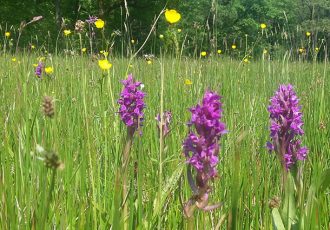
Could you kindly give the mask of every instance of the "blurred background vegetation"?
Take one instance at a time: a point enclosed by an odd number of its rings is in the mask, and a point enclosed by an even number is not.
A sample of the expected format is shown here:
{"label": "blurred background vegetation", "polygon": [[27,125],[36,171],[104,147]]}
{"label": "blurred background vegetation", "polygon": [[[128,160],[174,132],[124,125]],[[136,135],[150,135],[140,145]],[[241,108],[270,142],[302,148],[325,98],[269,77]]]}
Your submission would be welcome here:
{"label": "blurred background vegetation", "polygon": [[[137,49],[146,38],[156,17],[164,7],[171,9],[175,9],[181,13],[182,19],[178,24],[169,27],[162,16],[142,53],[151,53],[158,54],[160,46],[168,47],[178,44],[185,55],[198,55],[202,51],[215,54],[219,48],[225,53],[232,53],[231,44],[237,45],[237,49],[245,55],[253,55],[266,49],[273,54],[272,57],[283,57],[284,53],[289,51],[293,54],[299,54],[299,49],[303,49],[306,56],[312,56],[316,48],[320,57],[329,52],[326,48],[330,40],[330,0],[191,0],[187,1],[179,0],[167,1],[163,0],[16,0],[1,0],[0,15],[1,32],[11,31],[13,40],[17,39],[22,21],[28,22],[35,16],[43,16],[43,20],[30,24],[22,33],[19,45],[22,48],[34,43],[39,47],[43,46],[51,52],[55,47],[66,46],[63,40],[55,46],[57,40],[61,40],[63,29],[70,29],[74,31],[76,20],[85,21],[91,14],[106,21],[105,37],[108,38],[115,34],[114,43],[114,51],[126,55],[130,53],[122,51],[134,41],[134,45]],[[265,23],[268,27],[264,30],[260,29],[260,23]],[[165,35],[163,41],[158,42],[160,33]],[[88,40],[88,32],[81,38]],[[125,4],[126,2],[129,14],[126,14]],[[306,32],[310,32],[310,36],[306,36]],[[176,29],[181,29],[179,34]]]}

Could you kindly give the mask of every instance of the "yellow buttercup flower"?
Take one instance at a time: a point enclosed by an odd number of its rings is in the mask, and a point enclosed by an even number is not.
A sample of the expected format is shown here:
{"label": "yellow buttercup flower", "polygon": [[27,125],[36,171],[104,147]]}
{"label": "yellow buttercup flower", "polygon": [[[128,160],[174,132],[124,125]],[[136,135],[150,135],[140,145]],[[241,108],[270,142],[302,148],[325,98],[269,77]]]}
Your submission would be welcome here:
{"label": "yellow buttercup flower", "polygon": [[192,85],[192,81],[188,79],[185,79],[184,84],[187,85]]}
{"label": "yellow buttercup flower", "polygon": [[147,64],[149,65],[153,63],[152,62],[151,60],[147,60]]}
{"label": "yellow buttercup flower", "polygon": [[206,51],[202,51],[200,55],[203,57],[204,57],[208,54],[207,53]]}
{"label": "yellow buttercup flower", "polygon": [[105,23],[102,19],[97,19],[94,24],[95,24],[96,28],[101,29],[104,27]]}
{"label": "yellow buttercup flower", "polygon": [[39,65],[37,64],[33,64],[33,67],[37,67]]}
{"label": "yellow buttercup flower", "polygon": [[220,50],[219,48],[217,51],[218,54],[221,54],[222,52],[221,48]]}
{"label": "yellow buttercup flower", "polygon": [[182,32],[182,29],[179,29],[177,30],[179,34],[180,33]]}
{"label": "yellow buttercup flower", "polygon": [[71,34],[71,30],[64,30],[63,32],[65,36],[69,36]]}
{"label": "yellow buttercup flower", "polygon": [[248,63],[249,62],[248,58],[245,58],[243,59],[244,63]]}
{"label": "yellow buttercup flower", "polygon": [[268,26],[264,23],[261,23],[260,26],[261,29],[264,29]]}
{"label": "yellow buttercup flower", "polygon": [[45,67],[45,69],[44,69],[46,74],[52,74],[54,72],[53,67],[48,66],[50,67]]}
{"label": "yellow buttercup flower", "polygon": [[106,59],[102,59],[104,60],[99,60],[98,63],[99,67],[103,70],[106,71],[104,70],[109,70],[112,66],[112,64]]}
{"label": "yellow buttercup flower", "polygon": [[176,10],[172,9],[170,10],[166,9],[165,13],[165,17],[168,23],[169,22],[171,24],[178,22],[181,18],[180,12],[179,14]]}
{"label": "yellow buttercup flower", "polygon": [[134,44],[135,42],[134,38],[133,40],[132,38],[131,43]]}
{"label": "yellow buttercup flower", "polygon": [[163,33],[162,35],[161,33],[159,36],[160,39],[163,39],[164,37]]}
{"label": "yellow buttercup flower", "polygon": [[234,44],[232,44],[231,48],[234,49],[236,49],[238,47]]}
{"label": "yellow buttercup flower", "polygon": [[317,48],[316,46],[315,51],[318,52],[319,50],[318,46]]}
{"label": "yellow buttercup flower", "polygon": [[5,35],[8,39],[10,37],[11,33],[9,32],[5,32]]}
{"label": "yellow buttercup flower", "polygon": [[307,38],[308,37],[312,34],[311,33],[307,31],[306,34]]}
{"label": "yellow buttercup flower", "polygon": [[263,54],[267,54],[268,53],[267,49],[264,49],[263,52]]}
{"label": "yellow buttercup flower", "polygon": [[32,44],[31,47],[31,49],[35,49],[35,45]]}
{"label": "yellow buttercup flower", "polygon": [[82,48],[81,50],[82,52],[86,52],[87,48]]}
{"label": "yellow buttercup flower", "polygon": [[17,60],[15,57],[11,59],[13,61],[11,62],[16,62]]}

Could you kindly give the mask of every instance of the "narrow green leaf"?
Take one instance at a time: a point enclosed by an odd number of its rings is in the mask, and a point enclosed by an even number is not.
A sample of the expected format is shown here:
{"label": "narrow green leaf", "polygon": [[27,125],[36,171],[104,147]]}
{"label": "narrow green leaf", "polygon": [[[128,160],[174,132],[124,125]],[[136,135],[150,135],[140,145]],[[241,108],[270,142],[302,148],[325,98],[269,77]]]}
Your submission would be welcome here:
{"label": "narrow green leaf", "polygon": [[321,193],[325,191],[330,185],[330,169],[325,170],[322,174],[321,179],[321,181],[319,187],[319,192]]}
{"label": "narrow green leaf", "polygon": [[285,230],[285,228],[280,214],[277,208],[274,208],[272,211],[272,217],[274,229],[279,230]]}

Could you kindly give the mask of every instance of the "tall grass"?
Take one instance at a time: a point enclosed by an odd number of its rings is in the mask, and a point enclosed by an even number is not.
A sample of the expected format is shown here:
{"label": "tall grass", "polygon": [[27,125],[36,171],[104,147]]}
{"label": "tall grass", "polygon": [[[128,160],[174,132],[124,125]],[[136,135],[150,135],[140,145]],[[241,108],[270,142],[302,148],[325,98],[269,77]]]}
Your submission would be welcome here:
{"label": "tall grass", "polygon": [[[185,159],[181,152],[182,141],[188,131],[186,125],[190,115],[187,109],[198,102],[206,89],[212,89],[223,95],[224,109],[224,120],[230,132],[221,141],[219,179],[215,181],[211,195],[211,202],[223,201],[223,207],[209,213],[195,212],[195,226],[204,229],[232,227],[238,229],[271,229],[272,223],[271,210],[267,204],[273,197],[281,195],[280,165],[275,156],[268,153],[264,143],[269,139],[267,107],[271,96],[281,82],[293,84],[301,101],[306,134],[304,142],[310,149],[308,159],[304,164],[303,193],[306,197],[312,181],[317,180],[324,169],[330,167],[329,116],[330,99],[329,82],[330,70],[327,63],[309,62],[270,61],[264,60],[245,64],[228,58],[212,57],[203,59],[171,59],[163,58],[149,65],[142,59],[133,59],[129,68],[137,80],[143,82],[147,95],[143,133],[141,137],[134,139],[128,174],[129,195],[127,201],[129,212],[128,224],[130,229],[154,229],[157,225],[164,229],[180,229],[186,226],[182,211],[181,200],[186,201],[191,195],[185,176]],[[118,105],[113,106],[111,92],[118,99],[122,86],[119,80],[125,78],[129,59],[112,59],[113,67],[108,75],[104,75],[95,61],[83,56],[55,56],[46,61],[54,66],[54,74],[41,80],[35,78],[32,64],[38,62],[35,55],[18,55],[14,63],[9,55],[0,57],[0,119],[0,229],[40,229],[44,223],[47,229],[109,229],[119,215],[114,215],[116,182],[115,173],[119,167],[126,127],[119,121]],[[58,171],[46,222],[42,223],[52,176],[44,165],[36,149],[37,144],[47,147],[57,152],[66,167]],[[313,218],[315,228],[329,229],[330,198],[328,189],[318,197]],[[173,115],[170,133],[160,144],[155,115],[169,109]],[[42,97],[49,95],[55,99],[55,115],[50,123],[41,112]],[[184,79],[192,80],[193,85],[184,85]]]}

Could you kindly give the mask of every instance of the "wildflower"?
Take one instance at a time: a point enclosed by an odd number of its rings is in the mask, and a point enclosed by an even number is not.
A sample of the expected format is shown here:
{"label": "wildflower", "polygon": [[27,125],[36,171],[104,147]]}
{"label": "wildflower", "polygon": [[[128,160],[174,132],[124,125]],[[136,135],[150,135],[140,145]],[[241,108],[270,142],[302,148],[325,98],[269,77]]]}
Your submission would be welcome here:
{"label": "wildflower", "polygon": [[54,115],[54,105],[53,98],[49,96],[44,96],[42,106],[44,115],[47,117],[52,118]]}
{"label": "wildflower", "polygon": [[94,23],[96,27],[96,28],[101,29],[104,27],[105,23],[102,19],[97,19]]}
{"label": "wildflower", "polygon": [[166,9],[165,13],[165,17],[168,23],[169,22],[171,24],[178,22],[181,18],[180,12],[179,14],[176,10],[172,9],[170,10]]}
{"label": "wildflower", "polygon": [[264,49],[263,52],[263,54],[267,54],[268,53],[267,49]]}
{"label": "wildflower", "polygon": [[319,50],[318,46],[317,48],[316,46],[315,51],[318,52]]}
{"label": "wildflower", "polygon": [[89,24],[93,24],[99,19],[95,16],[89,16],[89,18],[85,21]]}
{"label": "wildflower", "polygon": [[160,127],[162,127],[162,135],[163,137],[167,136],[170,131],[169,126],[172,119],[172,113],[169,111],[165,111],[163,114],[163,123],[161,123],[161,118],[159,113],[155,118],[157,121],[157,126],[159,131],[160,131]]}
{"label": "wildflower", "polygon": [[15,57],[11,59],[12,62],[16,62],[17,60]]}
{"label": "wildflower", "polygon": [[110,53],[108,52],[104,50],[100,51],[100,53],[104,55],[105,59],[108,55]]}
{"label": "wildflower", "polygon": [[41,62],[45,61],[46,58],[44,57],[40,57],[39,56],[38,61]]}
{"label": "wildflower", "polygon": [[5,37],[9,38],[11,34],[10,32],[5,32]]}
{"label": "wildflower", "polygon": [[203,57],[204,57],[208,54],[207,53],[206,51],[202,51],[200,55]]}
{"label": "wildflower", "polygon": [[219,48],[217,51],[218,54],[221,54],[222,52],[221,48],[220,50]]}
{"label": "wildflower", "polygon": [[34,63],[33,66],[33,67],[37,67],[39,65]]}
{"label": "wildflower", "polygon": [[75,24],[75,31],[78,33],[80,33],[84,31],[85,26],[85,22],[81,20],[77,20]]}
{"label": "wildflower", "polygon": [[147,64],[150,65],[152,64],[152,61],[151,60],[147,60]]}
{"label": "wildflower", "polygon": [[249,62],[248,58],[244,58],[243,61],[245,63],[249,63]]}
{"label": "wildflower", "polygon": [[162,35],[161,33],[159,36],[160,39],[163,39],[164,37],[163,33]]}
{"label": "wildflower", "polygon": [[236,49],[238,47],[234,44],[232,44],[231,48],[234,49]]}
{"label": "wildflower", "polygon": [[132,132],[136,131],[140,127],[143,120],[144,115],[143,110],[145,107],[144,99],[145,93],[138,89],[142,82],[135,82],[131,73],[126,80],[121,81],[124,86],[124,88],[121,93],[118,102],[119,106],[120,104],[119,112],[121,119],[126,126],[130,127]]}
{"label": "wildflower", "polygon": [[305,51],[305,49],[304,48],[300,48],[298,49],[299,53],[304,53]]}
{"label": "wildflower", "polygon": [[308,151],[307,147],[302,147],[301,144],[302,143],[298,136],[303,136],[304,132],[302,128],[303,124],[302,117],[301,108],[298,104],[299,100],[291,84],[286,85],[280,85],[274,96],[270,100],[271,104],[268,108],[270,115],[271,124],[270,128],[270,132],[271,142],[267,142],[267,146],[270,151],[274,151],[279,157],[281,160],[281,164],[288,170],[293,166],[295,166],[298,160],[305,160],[307,156]]}
{"label": "wildflower", "polygon": [[[211,190],[208,182],[217,176],[217,172],[216,167],[218,163],[218,155],[220,147],[219,142],[220,137],[227,132],[226,129],[225,124],[220,121],[222,117],[222,104],[220,100],[221,98],[217,93],[207,90],[201,104],[198,104],[190,109],[192,115],[188,125],[190,131],[187,137],[183,143],[183,150],[184,154],[187,159],[188,169],[188,177],[192,181],[189,181],[191,187],[194,191],[194,195],[185,207],[185,214],[190,208],[191,204],[197,204],[197,207],[207,210],[208,199],[208,195]],[[192,175],[189,169],[190,164],[196,171],[196,177],[194,181],[192,179]]]}
{"label": "wildflower", "polygon": [[31,44],[30,48],[31,46],[31,49],[35,49],[35,45]]}
{"label": "wildflower", "polygon": [[45,69],[44,69],[46,74],[49,75],[53,73],[54,72],[53,67],[45,67]]}
{"label": "wildflower", "polygon": [[182,31],[182,29],[177,29],[178,33],[181,33]]}
{"label": "wildflower", "polygon": [[36,67],[35,71],[35,75],[40,78],[41,77],[44,65],[42,62],[39,62],[37,66]]}
{"label": "wildflower", "polygon": [[264,23],[261,23],[260,26],[261,29],[264,29],[268,26]]}
{"label": "wildflower", "polygon": [[81,50],[83,53],[87,51],[87,48],[83,47],[85,48],[82,48]]}
{"label": "wildflower", "polygon": [[307,31],[306,34],[307,37],[310,37],[311,33]]}
{"label": "wildflower", "polygon": [[71,30],[64,30],[63,32],[65,36],[69,36],[71,34]]}
{"label": "wildflower", "polygon": [[192,85],[192,81],[188,79],[185,79],[184,84],[187,85]]}
{"label": "wildflower", "polygon": [[103,70],[106,71],[104,70],[109,70],[112,66],[112,64],[106,59],[102,59],[104,60],[99,60],[98,63],[99,67]]}
{"label": "wildflower", "polygon": [[134,44],[135,42],[134,38],[133,40],[132,38],[131,43]]}

